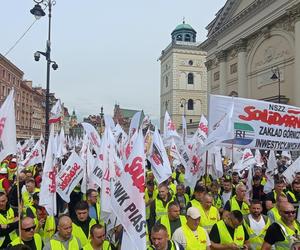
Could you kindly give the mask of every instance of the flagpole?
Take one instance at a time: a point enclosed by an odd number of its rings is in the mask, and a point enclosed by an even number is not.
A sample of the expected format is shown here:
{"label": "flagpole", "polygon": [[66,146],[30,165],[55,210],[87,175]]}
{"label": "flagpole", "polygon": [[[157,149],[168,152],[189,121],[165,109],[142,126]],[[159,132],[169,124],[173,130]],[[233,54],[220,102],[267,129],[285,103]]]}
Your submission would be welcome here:
{"label": "flagpole", "polygon": [[20,201],[20,192],[19,175],[19,166],[18,161],[19,163],[18,157],[16,157],[17,170],[16,174],[17,172],[17,181],[16,179],[17,183],[17,192],[18,208],[18,225],[19,235],[21,238],[21,213],[20,204],[21,206]]}
{"label": "flagpole", "polygon": [[205,170],[205,187],[207,184],[207,180],[208,166],[208,151],[206,151],[206,155]]}

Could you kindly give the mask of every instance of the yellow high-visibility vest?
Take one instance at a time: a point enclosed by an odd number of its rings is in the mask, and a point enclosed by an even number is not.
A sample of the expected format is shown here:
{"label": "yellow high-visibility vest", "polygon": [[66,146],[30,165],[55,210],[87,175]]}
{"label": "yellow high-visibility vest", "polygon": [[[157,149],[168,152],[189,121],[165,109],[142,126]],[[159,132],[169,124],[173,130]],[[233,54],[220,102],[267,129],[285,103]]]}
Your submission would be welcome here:
{"label": "yellow high-visibility vest", "polygon": [[187,244],[185,250],[206,250],[207,246],[207,235],[205,229],[199,226],[197,229],[198,238],[196,238],[194,234],[190,228],[185,224],[181,226],[183,227],[182,228],[186,241]]}
{"label": "yellow high-visibility vest", "polygon": [[79,239],[82,246],[83,247],[88,243],[88,239],[90,235],[90,229],[95,223],[96,225],[96,221],[93,219],[91,219],[89,223],[89,231],[88,238],[85,234],[81,227],[77,225],[74,223],[72,223],[72,235],[78,238]]}
{"label": "yellow high-visibility vest", "polygon": [[244,245],[245,237],[245,233],[242,225],[238,226],[235,230],[234,233],[234,237],[232,238],[228,230],[224,221],[222,220],[221,220],[216,223],[218,230],[220,238],[220,244],[229,244],[234,243],[239,246],[241,247]]}
{"label": "yellow high-visibility vest", "polygon": [[280,219],[278,222],[276,222],[281,228],[283,234],[285,239],[286,240],[282,241],[275,242],[275,249],[277,250],[281,250],[292,249],[290,248],[293,243],[292,236],[295,235],[296,235],[296,229],[299,233],[300,229],[300,226],[298,221],[294,220],[293,225],[295,229],[295,231],[293,230],[289,227]]}
{"label": "yellow high-visibility vest", "polygon": [[[37,250],[42,250],[42,240],[40,235],[36,233],[34,235],[34,239],[35,245]],[[24,242],[20,239],[22,238],[18,237],[17,238],[13,240],[10,244],[12,246],[14,246],[20,244],[24,245]]]}
{"label": "yellow high-visibility vest", "polygon": [[[50,243],[51,250],[66,250],[64,246],[60,241],[53,239],[52,240],[51,238]],[[68,246],[68,250],[79,250],[79,245],[77,240],[75,236],[74,238],[72,235],[72,239],[69,242]]]}
{"label": "yellow high-visibility vest", "polygon": [[263,243],[266,232],[271,223],[270,219],[266,216],[263,216],[264,222],[265,220],[265,225],[259,234],[260,235],[256,235],[254,231],[250,226],[250,223],[248,215],[244,217],[244,225],[249,235],[249,241],[251,245],[251,249],[256,250],[260,250]]}
{"label": "yellow high-visibility vest", "polygon": [[200,216],[201,214],[200,222],[200,226],[207,230],[208,234],[209,233],[212,227],[216,222],[220,220],[219,213],[217,208],[213,206],[211,206],[207,214],[200,203]]}
{"label": "yellow high-visibility vest", "polygon": [[161,200],[157,198],[154,200],[155,204],[155,208],[156,218],[154,219],[158,220],[160,219],[162,215],[167,215],[168,205],[169,203],[173,201],[173,198],[171,198],[171,199],[164,207],[162,200]]}
{"label": "yellow high-visibility vest", "polygon": [[[102,250],[110,250],[111,248],[109,241],[105,240],[104,241],[102,246]],[[91,244],[90,241],[83,247],[83,250],[94,250],[94,249]]]}
{"label": "yellow high-visibility vest", "polygon": [[230,211],[238,210],[241,211],[242,214],[245,215],[249,214],[249,205],[247,203],[243,202],[242,204],[242,208],[241,209],[236,199],[236,196],[233,196],[230,200],[230,205],[231,209]]}
{"label": "yellow high-visibility vest", "polygon": [[[160,223],[166,227],[167,229],[168,234],[171,239],[172,233],[171,235],[171,230],[170,223],[168,215],[163,215],[162,217],[161,215],[160,222]],[[179,218],[181,222],[181,226],[182,225],[186,224],[186,217],[181,215],[180,214]]]}
{"label": "yellow high-visibility vest", "polygon": [[[7,225],[14,222],[14,212],[12,208],[10,208],[7,210],[6,217],[1,214],[0,215],[0,224],[5,225]],[[9,234],[9,236],[11,240],[12,241],[18,237],[16,233],[16,229]],[[0,249],[5,239],[5,237],[0,237]]]}
{"label": "yellow high-visibility vest", "polygon": [[39,233],[41,236],[44,242],[48,241],[54,234],[56,229],[56,225],[55,221],[54,216],[47,216],[45,223],[45,224],[44,228],[40,228]]}

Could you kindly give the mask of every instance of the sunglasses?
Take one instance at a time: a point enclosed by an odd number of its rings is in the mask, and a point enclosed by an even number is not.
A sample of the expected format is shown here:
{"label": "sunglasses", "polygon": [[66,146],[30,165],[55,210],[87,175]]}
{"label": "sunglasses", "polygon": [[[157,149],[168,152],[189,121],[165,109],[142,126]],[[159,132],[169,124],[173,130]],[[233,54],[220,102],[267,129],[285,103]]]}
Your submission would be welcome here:
{"label": "sunglasses", "polygon": [[283,211],[284,214],[289,215],[293,215],[297,212],[295,210],[293,211]]}
{"label": "sunglasses", "polygon": [[26,232],[30,232],[31,230],[35,230],[36,226],[34,224],[34,226],[27,228],[22,228],[22,230],[24,230]]}

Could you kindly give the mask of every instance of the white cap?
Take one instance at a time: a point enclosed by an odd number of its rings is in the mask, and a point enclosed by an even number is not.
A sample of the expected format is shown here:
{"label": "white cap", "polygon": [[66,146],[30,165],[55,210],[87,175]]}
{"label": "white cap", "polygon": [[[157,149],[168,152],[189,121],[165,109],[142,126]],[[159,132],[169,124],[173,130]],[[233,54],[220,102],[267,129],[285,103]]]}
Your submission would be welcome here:
{"label": "white cap", "polygon": [[289,151],[282,151],[281,157],[282,156],[283,156],[289,159],[291,159],[291,156]]}
{"label": "white cap", "polygon": [[185,215],[189,216],[193,219],[197,219],[201,217],[200,213],[198,209],[199,208],[194,207],[190,207],[189,209],[188,207],[187,214]]}

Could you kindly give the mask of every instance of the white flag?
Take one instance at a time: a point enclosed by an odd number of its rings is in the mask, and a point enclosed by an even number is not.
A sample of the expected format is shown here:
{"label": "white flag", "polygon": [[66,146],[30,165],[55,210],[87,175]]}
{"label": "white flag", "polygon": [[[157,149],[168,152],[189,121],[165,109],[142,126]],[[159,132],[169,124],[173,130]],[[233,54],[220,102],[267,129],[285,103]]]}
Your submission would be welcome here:
{"label": "white flag", "polygon": [[60,195],[62,199],[68,203],[69,201],[70,203],[70,195],[73,190],[78,183],[82,179],[84,171],[84,163],[77,153],[76,153],[74,149],[69,158],[65,164],[61,169],[58,174],[56,179],[57,181],[57,191]]}
{"label": "white flag", "polygon": [[255,157],[256,165],[260,166],[260,167],[264,165],[264,161],[263,160],[259,149],[256,149],[255,152]]}
{"label": "white flag", "polygon": [[31,166],[36,164],[43,163],[42,149],[41,144],[41,140],[38,140],[34,147],[31,151],[27,156],[25,160],[21,162],[19,162],[19,166],[20,165],[24,167]]}
{"label": "white flag", "polygon": [[67,146],[64,130],[62,125],[61,129],[58,139],[57,151],[56,156],[58,158],[60,158],[67,154],[67,151],[68,153],[66,146]]}
{"label": "white flag", "polygon": [[208,133],[208,122],[204,115],[201,115],[200,121],[197,129],[193,137],[193,144],[194,144],[198,143],[203,144],[207,137]]}
{"label": "white flag", "polygon": [[17,150],[16,145],[17,145],[16,138],[16,123],[15,118],[14,97],[14,89],[12,89],[6,99],[2,105],[0,109],[0,162],[6,157],[11,154],[16,154]]}
{"label": "white flag", "polygon": [[293,181],[295,177],[295,174],[298,172],[300,172],[300,157],[299,157],[281,174],[286,178],[287,182],[287,183],[291,184]]}
{"label": "white flag", "polygon": [[174,137],[176,140],[176,138],[178,139],[180,138],[176,130],[175,124],[173,122],[170,117],[168,112],[166,111],[164,119],[164,140],[171,138],[169,137]]}
{"label": "white flag", "polygon": [[138,131],[139,126],[140,122],[141,115],[141,111],[137,112],[136,112],[132,118],[130,124],[129,133],[129,137],[132,137],[133,134]]}
{"label": "white flag", "polygon": [[272,191],[274,187],[274,178],[275,172],[277,169],[277,161],[275,155],[274,150],[270,150],[268,160],[267,168],[266,172],[267,182],[264,186],[264,193],[268,193]]}
{"label": "white flag", "polygon": [[100,152],[101,140],[99,134],[93,125],[92,125],[88,123],[82,122],[84,123],[81,123],[92,145],[95,151],[98,156]]}
{"label": "white flag", "polygon": [[40,195],[39,205],[45,207],[49,216],[53,216],[56,215],[56,182],[57,168],[55,165],[55,152],[53,151],[54,137],[54,126],[52,125],[51,124],[50,133],[45,161],[43,172],[42,180],[41,184]]}
{"label": "white flag", "polygon": [[156,128],[154,133],[153,136],[153,141],[150,153],[149,159],[151,163],[151,168],[156,179],[158,183],[159,184],[163,182],[169,178],[172,174],[172,170],[171,169],[169,160],[161,138],[157,128]]}
{"label": "white flag", "polygon": [[62,111],[62,107],[60,99],[58,99],[54,106],[52,108],[50,112],[49,124],[54,123],[60,122],[61,121]]}
{"label": "white flag", "polygon": [[145,161],[144,144],[142,132],[140,131],[134,145],[133,150],[128,159],[125,165],[124,170],[119,178],[112,187],[111,205],[114,212],[127,232],[134,247],[133,249],[140,250],[146,249],[146,227],[145,204],[144,199],[145,177],[145,171],[144,167]]}

